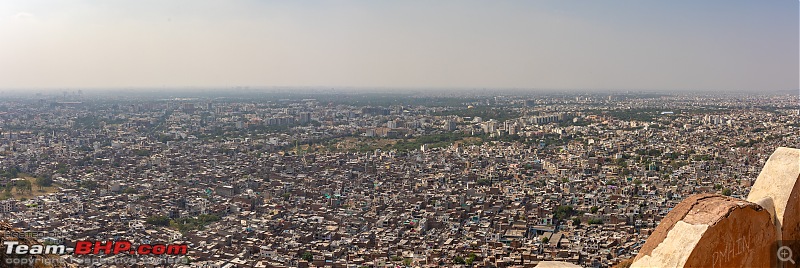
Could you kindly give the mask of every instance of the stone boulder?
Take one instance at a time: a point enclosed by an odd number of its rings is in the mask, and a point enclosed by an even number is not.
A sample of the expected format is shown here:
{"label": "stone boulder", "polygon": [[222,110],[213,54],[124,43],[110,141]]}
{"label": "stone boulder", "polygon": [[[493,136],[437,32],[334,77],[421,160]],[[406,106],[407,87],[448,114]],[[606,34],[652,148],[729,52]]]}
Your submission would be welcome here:
{"label": "stone boulder", "polygon": [[770,213],[759,204],[715,194],[701,194],[689,197],[674,207],[661,222],[648,239],[632,263],[631,267],[769,267],[774,256],[773,252],[777,234]]}
{"label": "stone boulder", "polygon": [[780,147],[772,154],[766,163],[753,186],[747,198],[748,201],[761,204],[762,202],[767,203],[771,202],[773,207],[764,206],[773,215],[778,233],[778,239],[782,241],[782,245],[791,247],[794,253],[800,253],[800,208],[800,163],[800,150],[782,147]]}

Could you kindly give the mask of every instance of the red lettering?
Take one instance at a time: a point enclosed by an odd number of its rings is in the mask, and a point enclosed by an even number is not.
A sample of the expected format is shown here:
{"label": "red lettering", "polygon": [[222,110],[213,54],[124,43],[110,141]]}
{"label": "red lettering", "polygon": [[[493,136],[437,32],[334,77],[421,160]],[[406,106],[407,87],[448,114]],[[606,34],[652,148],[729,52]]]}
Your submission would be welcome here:
{"label": "red lettering", "polygon": [[152,254],[156,255],[160,255],[164,254],[166,250],[166,246],[163,244],[157,244],[152,247]]}
{"label": "red lettering", "polygon": [[150,250],[151,246],[147,245],[140,245],[137,251],[139,255],[145,255],[150,254]]}
{"label": "red lettering", "polygon": [[[146,244],[137,246],[135,250],[131,250],[133,247],[131,241],[123,241],[114,242],[110,241],[105,246],[101,247],[99,242],[95,244],[94,251],[98,252],[104,249],[107,253],[112,251],[107,249],[109,244],[113,244],[113,254],[128,253],[142,255],[186,255],[188,252],[188,246],[185,244],[170,244],[172,245],[160,244],[148,245]],[[92,243],[86,242],[90,244],[82,245],[81,251],[89,253]]]}
{"label": "red lettering", "polygon": [[169,255],[186,255],[188,251],[188,246],[185,244],[181,244],[177,245],[171,245],[167,246],[167,252],[165,252]]}
{"label": "red lettering", "polygon": [[89,241],[77,241],[75,246],[74,253],[74,254],[78,255],[82,255],[87,254],[91,252],[93,243]]}
{"label": "red lettering", "polygon": [[131,243],[128,241],[118,241],[114,243],[113,252],[113,254],[126,253],[131,249]]}
{"label": "red lettering", "polygon": [[114,242],[110,240],[105,243],[99,241],[95,242],[93,253],[94,254],[98,254],[101,250],[107,255],[111,253]]}

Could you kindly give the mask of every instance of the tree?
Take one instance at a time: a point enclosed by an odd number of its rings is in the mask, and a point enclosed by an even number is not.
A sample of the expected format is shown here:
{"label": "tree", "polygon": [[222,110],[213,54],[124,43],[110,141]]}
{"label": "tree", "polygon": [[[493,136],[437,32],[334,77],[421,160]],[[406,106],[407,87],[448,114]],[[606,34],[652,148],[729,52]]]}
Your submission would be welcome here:
{"label": "tree", "polygon": [[627,168],[628,164],[626,160],[625,162],[625,159],[621,158],[615,160],[616,164],[621,168]]}
{"label": "tree", "polygon": [[63,163],[58,163],[56,167],[57,168],[56,173],[64,174],[68,172],[68,167],[67,165]]}
{"label": "tree", "polygon": [[591,213],[594,214],[598,212],[599,208],[596,206],[592,206],[590,209]]}
{"label": "tree", "polygon": [[53,182],[52,178],[49,177],[51,176],[43,176],[36,178],[36,180],[35,181],[38,186],[43,187],[49,187],[51,186]]}
{"label": "tree", "polygon": [[3,191],[2,198],[0,198],[0,200],[7,199],[12,197],[11,191],[13,186],[11,185],[5,185],[7,186],[3,187]]}
{"label": "tree", "polygon": [[569,217],[574,215],[575,212],[572,206],[559,206],[556,210],[554,214],[554,217],[559,220],[565,219]]}
{"label": "tree", "polygon": [[301,259],[305,260],[309,262],[312,262],[313,260],[313,256],[311,252],[307,251],[301,255]]}
{"label": "tree", "polygon": [[573,226],[577,226],[581,224],[581,222],[580,218],[579,218],[576,217],[572,219],[572,224]]}
{"label": "tree", "polygon": [[122,192],[126,194],[134,194],[138,193],[138,190],[132,187],[129,187],[125,188]]}
{"label": "tree", "polygon": [[465,262],[465,264],[470,265],[472,265],[477,257],[478,256],[474,253],[470,253],[466,259]]}
{"label": "tree", "polygon": [[16,181],[17,192],[21,194],[21,193],[28,192],[32,192],[32,186],[30,181],[26,180]]}
{"label": "tree", "polygon": [[545,244],[547,244],[549,242],[549,238],[547,237],[543,237],[542,239],[542,243]]}
{"label": "tree", "polygon": [[13,166],[15,167],[11,167],[7,172],[11,178],[15,178],[19,175],[20,171],[19,167],[17,166]]}
{"label": "tree", "polygon": [[146,223],[158,226],[167,226],[170,224],[170,220],[168,217],[164,216],[151,216],[146,219]]}
{"label": "tree", "polygon": [[90,190],[94,190],[98,185],[97,182],[93,181],[88,181],[88,180],[86,181],[82,181],[79,185],[80,187],[85,188]]}
{"label": "tree", "polygon": [[732,193],[731,189],[729,188],[725,188],[722,192],[722,194],[726,196],[730,196]]}
{"label": "tree", "polygon": [[466,264],[466,262],[463,257],[459,256],[456,256],[453,261],[456,264]]}

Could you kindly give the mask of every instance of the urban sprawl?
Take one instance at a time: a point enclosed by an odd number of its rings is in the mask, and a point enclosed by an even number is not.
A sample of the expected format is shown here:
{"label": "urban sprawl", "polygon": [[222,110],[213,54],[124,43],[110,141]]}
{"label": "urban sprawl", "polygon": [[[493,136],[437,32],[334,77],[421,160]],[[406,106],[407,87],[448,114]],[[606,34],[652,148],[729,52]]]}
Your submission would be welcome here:
{"label": "urban sprawl", "polygon": [[[729,95],[619,93],[558,95],[436,96],[340,93],[300,94],[272,97],[268,94],[248,96],[148,97],[90,96],[79,91],[23,97],[3,97],[0,109],[0,221],[20,232],[37,232],[38,242],[74,247],[76,241],[126,240],[136,244],[187,244],[189,252],[175,267],[439,267],[443,266],[534,267],[541,261],[562,261],[590,267],[609,267],[633,257],[661,219],[679,202],[691,194],[710,193],[744,197],[771,152],[780,146],[800,148],[800,119],[797,95]],[[107,259],[132,257],[128,254],[98,256]],[[76,255],[55,256],[68,261]],[[143,258],[140,267],[149,267]]]}

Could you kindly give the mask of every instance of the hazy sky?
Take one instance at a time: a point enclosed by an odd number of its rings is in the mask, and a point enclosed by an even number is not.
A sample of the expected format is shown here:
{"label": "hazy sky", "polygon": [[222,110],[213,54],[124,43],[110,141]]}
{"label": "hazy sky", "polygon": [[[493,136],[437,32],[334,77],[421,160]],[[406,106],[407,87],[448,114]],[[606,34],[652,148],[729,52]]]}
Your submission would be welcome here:
{"label": "hazy sky", "polygon": [[111,0],[59,1],[0,1],[0,88],[159,87],[210,86],[310,86],[407,87],[641,89],[782,90],[798,88],[800,74],[798,0],[745,1],[733,0],[707,1],[690,0],[528,1],[179,1],[147,0],[117,1]]}

